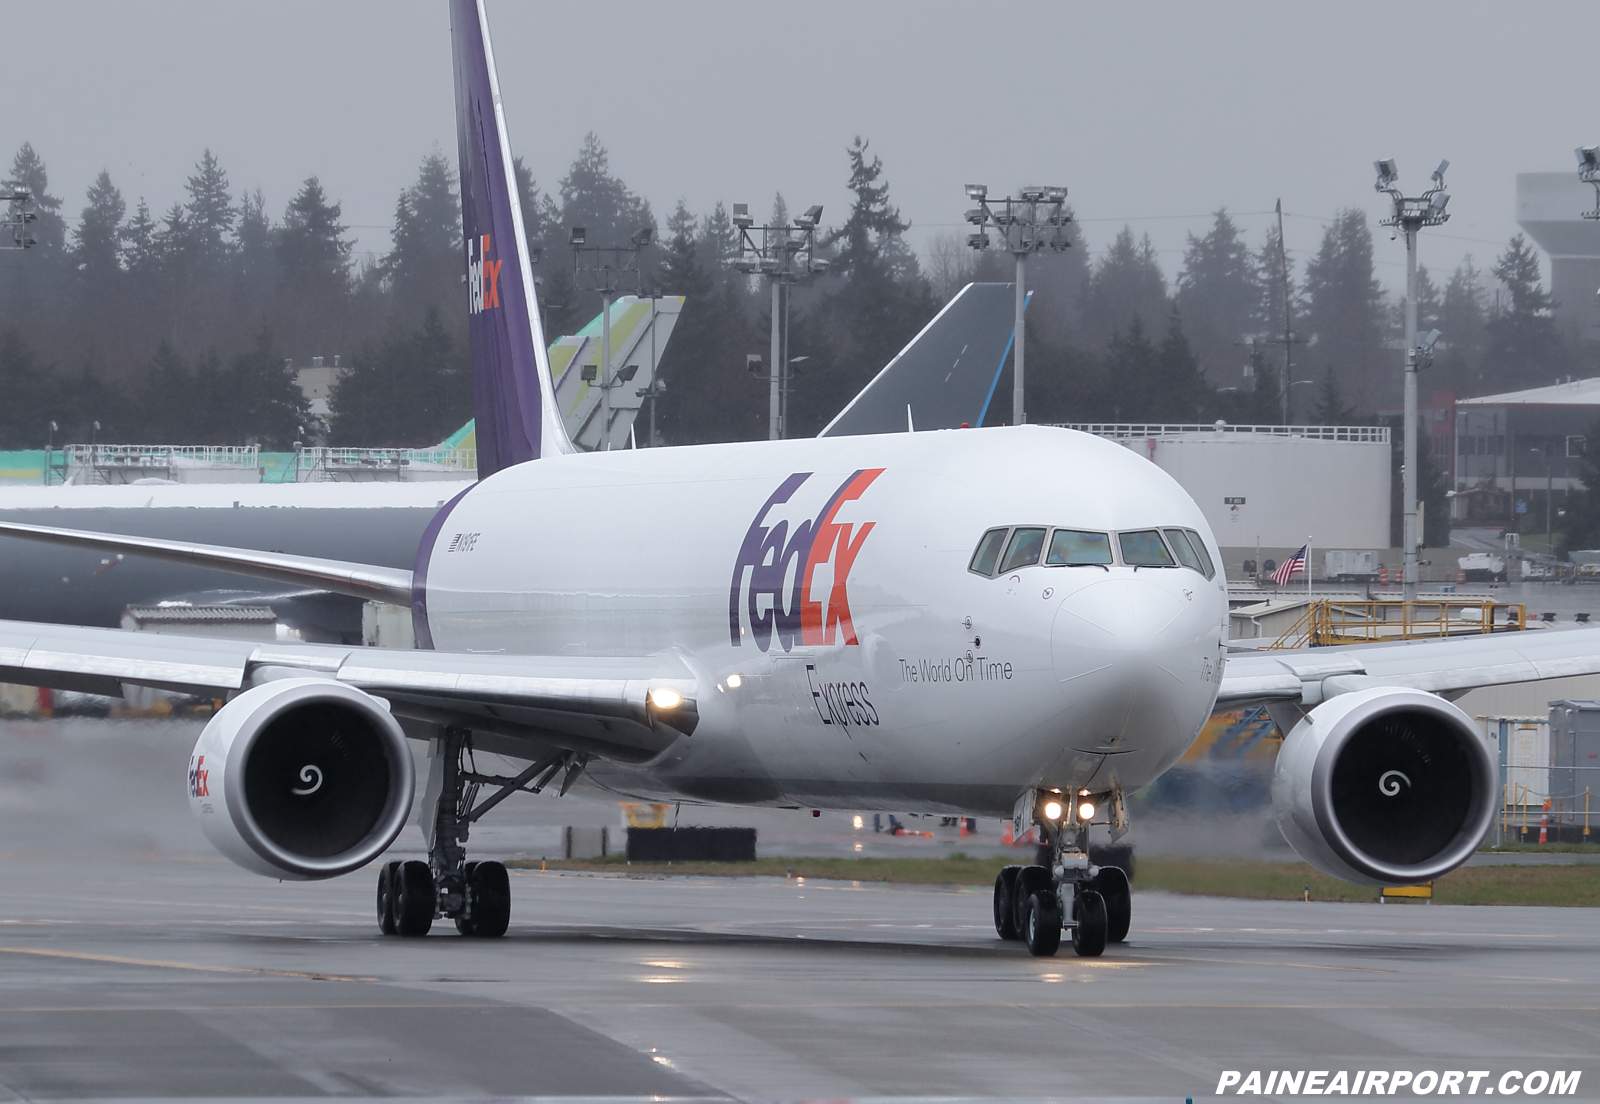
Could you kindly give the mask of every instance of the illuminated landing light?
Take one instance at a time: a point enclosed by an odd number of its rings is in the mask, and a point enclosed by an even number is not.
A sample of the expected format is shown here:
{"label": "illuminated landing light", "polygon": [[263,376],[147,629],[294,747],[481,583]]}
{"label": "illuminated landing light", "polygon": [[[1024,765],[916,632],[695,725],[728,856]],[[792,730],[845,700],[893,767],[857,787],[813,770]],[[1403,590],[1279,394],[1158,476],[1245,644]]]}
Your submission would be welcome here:
{"label": "illuminated landing light", "polygon": [[671,687],[661,686],[650,690],[650,699],[657,708],[667,710],[674,709],[681,705],[684,699],[680,693]]}
{"label": "illuminated landing light", "polygon": [[1080,804],[1077,810],[1080,820],[1087,821],[1092,821],[1096,811],[1094,804],[1086,801]]}
{"label": "illuminated landing light", "polygon": [[725,681],[728,688],[733,689],[738,689],[742,684],[742,677],[737,673],[733,673],[728,675]]}
{"label": "illuminated landing light", "polygon": [[852,824],[853,828],[858,830],[863,828],[864,824],[862,816],[856,814],[853,818]]}
{"label": "illuminated landing light", "polygon": [[1051,800],[1046,802],[1043,807],[1043,814],[1046,820],[1055,821],[1060,819],[1063,812],[1063,805],[1058,801]]}

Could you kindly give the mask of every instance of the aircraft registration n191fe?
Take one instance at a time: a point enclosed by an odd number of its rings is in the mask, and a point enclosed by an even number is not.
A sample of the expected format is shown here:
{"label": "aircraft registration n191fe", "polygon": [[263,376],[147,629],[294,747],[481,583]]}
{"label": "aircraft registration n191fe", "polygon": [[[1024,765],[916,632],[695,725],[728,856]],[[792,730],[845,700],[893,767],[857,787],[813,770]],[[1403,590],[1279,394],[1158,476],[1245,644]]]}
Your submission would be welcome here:
{"label": "aircraft registration n191fe", "polygon": [[[346,874],[378,858],[406,824],[415,790],[407,736],[431,740],[431,761],[419,815],[430,859],[381,867],[377,911],[382,931],[418,936],[446,916],[467,936],[500,936],[510,920],[510,886],[502,864],[465,861],[469,825],[513,792],[568,787],[587,768],[623,792],[721,802],[1013,817],[1048,841],[1048,862],[1003,870],[993,894],[997,934],[1052,955],[1066,929],[1078,954],[1095,956],[1129,930],[1128,878],[1086,854],[1090,825],[1126,830],[1125,793],[1148,784],[1181,756],[1214,708],[1265,703],[1287,733],[1272,785],[1278,825],[1302,856],[1333,875],[1368,884],[1404,884],[1442,875],[1468,858],[1492,819],[1499,787],[1482,734],[1446,697],[1474,686],[1600,671],[1600,631],[1540,632],[1328,651],[1228,657],[1226,592],[1216,543],[1195,503],[1161,470],[1119,446],[1081,433],[1029,426],[577,454],[544,381],[550,379],[481,0],[451,0],[480,481],[438,511],[412,570],[12,525],[8,534],[206,564],[412,607],[418,651],[224,641],[0,621],[0,680],[113,693],[125,682],[229,697],[199,738],[187,774],[191,807],[207,837],[237,863],[269,877],[311,879]],[[479,773],[473,748],[525,760],[515,777]]]}

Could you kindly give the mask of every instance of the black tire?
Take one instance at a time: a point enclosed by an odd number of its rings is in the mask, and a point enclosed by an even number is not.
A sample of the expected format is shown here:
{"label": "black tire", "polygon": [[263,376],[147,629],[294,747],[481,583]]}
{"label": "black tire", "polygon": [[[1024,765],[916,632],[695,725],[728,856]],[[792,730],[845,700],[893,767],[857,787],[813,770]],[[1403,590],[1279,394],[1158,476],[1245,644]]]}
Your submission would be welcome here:
{"label": "black tire", "polygon": [[467,879],[468,900],[471,904],[472,934],[479,938],[498,938],[504,935],[508,927],[511,907],[509,877],[503,863],[487,861],[475,864]]}
{"label": "black tire", "polygon": [[1131,922],[1131,889],[1127,874],[1123,869],[1115,866],[1106,866],[1101,868],[1091,886],[1104,898],[1107,920],[1107,942],[1120,943],[1126,939]]}
{"label": "black tire", "polygon": [[1103,954],[1106,945],[1107,919],[1104,898],[1093,889],[1082,889],[1075,896],[1073,910],[1075,925],[1072,930],[1072,942],[1075,953],[1081,957],[1097,957]]}
{"label": "black tire", "polygon": [[1014,941],[1021,937],[1015,922],[1013,905],[1017,875],[1022,868],[1015,865],[1009,865],[1002,868],[997,875],[994,888],[993,917],[996,931],[1001,940]]}
{"label": "black tire", "polygon": [[454,923],[459,935],[470,937],[476,934],[473,919],[474,914],[471,905],[471,887],[472,875],[478,863],[468,861],[463,868],[463,889],[465,898],[462,911],[454,917]]}
{"label": "black tire", "polygon": [[1036,957],[1048,957],[1056,954],[1061,941],[1062,921],[1059,899],[1054,891],[1049,890],[1031,895],[1027,921],[1023,930],[1023,940],[1030,954]]}
{"label": "black tire", "polygon": [[1033,894],[1049,891],[1053,888],[1049,872],[1044,866],[1022,866],[1018,872],[1013,900],[1013,922],[1020,938],[1025,929],[1030,906],[1029,901]]}
{"label": "black tire", "polygon": [[381,865],[378,877],[376,905],[378,925],[381,935],[396,935],[396,907],[394,883],[400,863],[395,860]]}
{"label": "black tire", "polygon": [[396,873],[399,890],[396,896],[396,928],[399,935],[409,937],[425,936],[430,931],[436,907],[435,889],[431,870],[426,863],[414,860],[402,863]]}

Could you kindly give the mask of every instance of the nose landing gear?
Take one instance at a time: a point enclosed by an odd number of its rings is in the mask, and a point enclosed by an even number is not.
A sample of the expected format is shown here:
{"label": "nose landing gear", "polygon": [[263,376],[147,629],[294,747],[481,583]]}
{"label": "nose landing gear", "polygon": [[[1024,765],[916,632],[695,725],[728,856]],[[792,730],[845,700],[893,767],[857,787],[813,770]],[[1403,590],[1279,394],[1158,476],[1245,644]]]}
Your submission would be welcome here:
{"label": "nose landing gear", "polygon": [[[1073,949],[1082,958],[1102,955],[1107,942],[1122,942],[1127,936],[1131,918],[1131,894],[1127,873],[1118,866],[1094,866],[1088,855],[1088,822],[1072,815],[1078,810],[1066,809],[1065,815],[1052,819],[1042,815],[1047,805],[1062,811],[1061,794],[1042,792],[1026,794],[1018,804],[1019,821],[1024,814],[1042,832],[1050,865],[1007,866],[997,875],[994,893],[994,923],[1001,940],[1021,940],[1033,956],[1049,957],[1058,952],[1063,928],[1070,930]],[[1112,794],[1104,804],[1113,810],[1114,828],[1125,825],[1120,794]]]}

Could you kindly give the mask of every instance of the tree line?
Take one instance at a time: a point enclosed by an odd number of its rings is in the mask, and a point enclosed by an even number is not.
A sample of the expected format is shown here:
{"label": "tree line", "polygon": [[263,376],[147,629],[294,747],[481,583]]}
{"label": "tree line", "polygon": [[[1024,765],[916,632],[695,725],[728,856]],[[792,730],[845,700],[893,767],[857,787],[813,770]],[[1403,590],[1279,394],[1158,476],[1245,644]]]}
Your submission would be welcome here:
{"label": "tree line", "polygon": [[[47,438],[84,440],[99,421],[98,439],[172,443],[255,443],[280,449],[301,438],[342,444],[423,446],[441,439],[471,415],[458,183],[450,159],[432,151],[396,198],[388,252],[358,259],[338,202],[311,176],[276,214],[259,189],[237,191],[211,151],[202,152],[181,198],[156,215],[142,197],[130,205],[108,172],[97,174],[71,227],[39,153],[24,143],[5,183],[34,193],[36,248],[0,254],[0,447],[41,447]],[[1286,298],[1293,362],[1290,420],[1329,424],[1372,420],[1377,408],[1399,405],[1402,303],[1385,293],[1375,274],[1372,232],[1363,211],[1342,210],[1325,228],[1316,254],[1283,262],[1275,226],[1253,245],[1225,208],[1202,234],[1192,234],[1170,281],[1149,239],[1126,227],[1093,259],[1075,222],[1072,248],[1030,259],[1028,414],[1034,422],[1280,422]],[[789,356],[800,359],[790,406],[790,434],[814,434],[969,280],[1011,280],[1009,255],[970,251],[956,235],[935,236],[922,257],[911,248],[881,160],[859,136],[844,152],[851,203],[818,238],[830,270],[791,289]],[[639,260],[640,289],[688,297],[662,364],[661,435],[670,443],[759,438],[766,434],[766,385],[742,369],[746,353],[766,353],[768,297],[763,285],[733,269],[738,235],[724,203],[698,214],[679,201]],[[1419,328],[1444,332],[1425,384],[1475,394],[1543,384],[1571,371],[1585,354],[1557,329],[1535,249],[1519,234],[1485,271],[1468,255],[1443,280],[1422,269],[1418,293]],[[612,172],[605,146],[591,133],[555,187],[543,190],[519,157],[515,175],[550,335],[572,332],[599,311],[599,296],[576,280],[567,232],[584,225],[590,244],[622,244],[640,227],[659,228],[652,206]],[[342,355],[326,425],[312,419],[288,363]],[[770,221],[789,221],[782,195],[775,196]],[[1009,419],[1009,407],[995,403],[990,421]]]}

